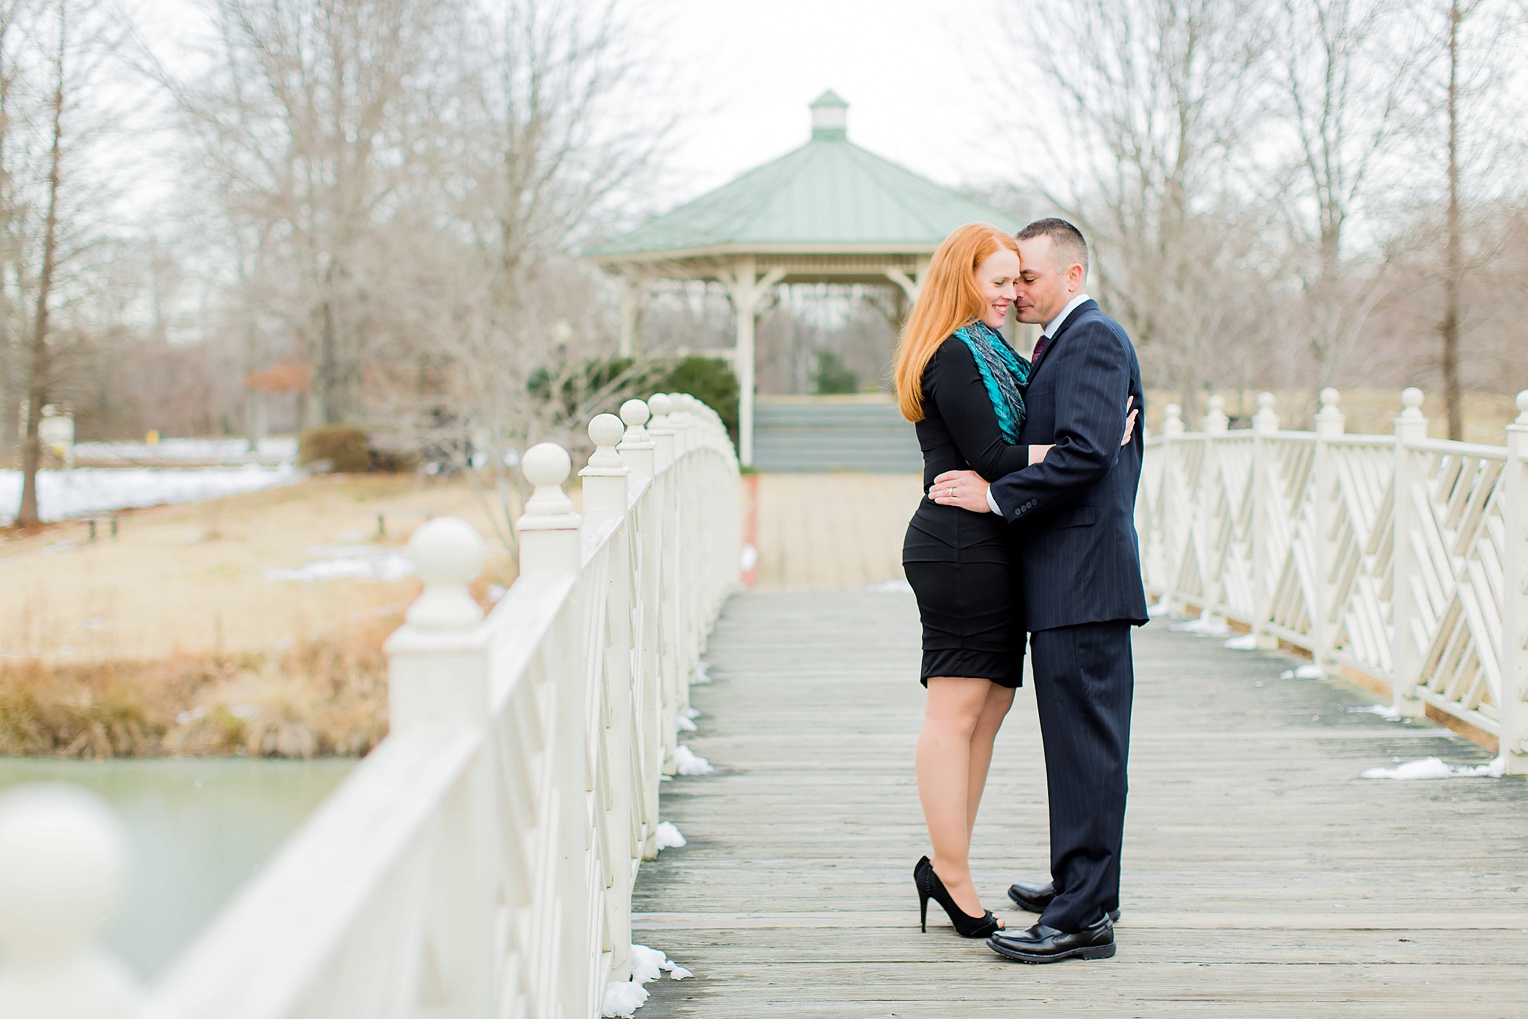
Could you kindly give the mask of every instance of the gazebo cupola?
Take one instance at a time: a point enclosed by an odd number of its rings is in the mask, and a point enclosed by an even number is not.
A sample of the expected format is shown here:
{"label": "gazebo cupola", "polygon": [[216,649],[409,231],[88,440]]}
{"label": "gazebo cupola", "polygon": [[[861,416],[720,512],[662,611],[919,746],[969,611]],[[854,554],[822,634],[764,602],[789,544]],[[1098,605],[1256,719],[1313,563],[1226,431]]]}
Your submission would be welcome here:
{"label": "gazebo cupola", "polygon": [[1013,231],[1014,217],[915,174],[850,142],[847,133],[848,103],[829,90],[811,104],[811,138],[804,145],[591,251],[592,260],[623,281],[621,352],[634,353],[639,305],[646,285],[663,279],[720,281],[727,289],[736,314],[736,343],[731,357],[740,385],[740,461],[752,464],[756,315],[763,296],[775,285],[795,283],[881,284],[898,286],[911,301],[932,252],[953,228],[980,220]]}

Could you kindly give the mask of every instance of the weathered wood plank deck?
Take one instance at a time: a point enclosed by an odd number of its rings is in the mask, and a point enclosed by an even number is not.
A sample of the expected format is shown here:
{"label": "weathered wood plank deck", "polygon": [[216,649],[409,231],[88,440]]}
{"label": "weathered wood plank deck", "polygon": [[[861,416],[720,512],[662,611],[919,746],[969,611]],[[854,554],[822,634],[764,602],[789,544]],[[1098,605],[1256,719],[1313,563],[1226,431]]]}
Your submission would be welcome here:
{"label": "weathered wood plank deck", "polygon": [[[687,741],[721,770],[716,776],[678,778],[664,786],[663,816],[677,823],[690,843],[644,866],[638,888],[636,937],[694,970],[694,980],[655,982],[643,1017],[956,1017],[973,1015],[1212,1016],[1517,1016],[1528,1014],[1528,781],[1476,779],[1400,782],[1361,779],[1362,769],[1435,755],[1461,765],[1485,760],[1481,750],[1430,724],[1406,725],[1346,710],[1373,699],[1339,682],[1280,680],[1287,655],[1236,652],[1156,623],[1137,634],[1137,692],[1119,954],[1114,960],[1033,967],[1007,962],[941,924],[920,935],[910,868],[926,846],[910,762],[924,695],[915,681],[919,629],[911,595],[849,592],[742,593],[729,603],[707,654],[715,682],[691,691],[704,715]],[[1043,770],[1032,695],[1024,689],[1002,734],[972,858],[987,903],[1017,925],[1032,922],[1001,895],[1015,876],[1043,877],[1047,855]]]}

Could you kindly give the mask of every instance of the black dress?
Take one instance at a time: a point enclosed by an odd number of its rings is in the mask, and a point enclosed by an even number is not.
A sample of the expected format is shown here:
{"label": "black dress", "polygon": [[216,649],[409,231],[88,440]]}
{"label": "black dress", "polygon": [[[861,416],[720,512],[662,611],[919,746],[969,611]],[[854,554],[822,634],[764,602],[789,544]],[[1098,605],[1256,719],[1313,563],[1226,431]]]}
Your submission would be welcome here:
{"label": "black dress", "polygon": [[922,377],[924,419],[915,425],[924,458],[923,498],[911,520],[904,543],[902,566],[918,602],[923,631],[922,683],[939,676],[984,678],[1008,688],[1021,686],[1025,635],[1015,619],[1020,595],[1007,525],[1001,516],[938,505],[926,497],[935,476],[950,470],[973,469],[989,482],[1028,466],[1028,447],[1006,443],[971,350],[956,336],[946,339],[927,364]]}

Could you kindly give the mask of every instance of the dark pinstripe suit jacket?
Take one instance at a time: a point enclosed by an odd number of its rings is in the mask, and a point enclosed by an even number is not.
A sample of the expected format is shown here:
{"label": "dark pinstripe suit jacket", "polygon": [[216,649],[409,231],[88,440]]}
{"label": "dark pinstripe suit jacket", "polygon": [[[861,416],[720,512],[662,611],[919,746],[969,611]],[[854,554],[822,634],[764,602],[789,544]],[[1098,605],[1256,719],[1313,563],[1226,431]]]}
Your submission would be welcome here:
{"label": "dark pinstripe suit jacket", "polygon": [[1010,525],[1023,591],[1021,618],[1026,631],[1105,621],[1147,621],[1134,512],[1144,445],[1144,429],[1138,426],[1129,445],[1120,447],[1129,396],[1144,415],[1144,396],[1136,353],[1125,331],[1090,300],[1078,306],[1058,328],[1026,391],[1027,417],[1019,439],[1020,445],[1055,444],[1043,462],[999,478],[992,486],[992,495]]}

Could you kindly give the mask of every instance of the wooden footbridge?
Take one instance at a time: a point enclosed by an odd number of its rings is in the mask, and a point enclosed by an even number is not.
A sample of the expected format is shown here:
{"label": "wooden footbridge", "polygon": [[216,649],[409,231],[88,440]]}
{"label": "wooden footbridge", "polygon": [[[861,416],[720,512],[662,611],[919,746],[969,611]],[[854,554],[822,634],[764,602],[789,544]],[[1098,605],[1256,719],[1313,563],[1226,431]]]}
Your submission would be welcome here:
{"label": "wooden footbridge", "polygon": [[[1337,394],[1326,392],[1314,432],[1281,431],[1269,397],[1249,431],[1229,431],[1217,405],[1194,432],[1170,408],[1164,435],[1150,441],[1138,525],[1150,587],[1163,613],[1137,636],[1137,686],[1118,957],[1032,968],[1007,962],[942,926],[918,932],[910,868],[926,847],[910,762],[921,710],[915,605],[898,581],[896,552],[918,479],[741,477],[717,416],[689,397],[659,394],[594,419],[580,513],[566,495],[570,457],[550,444],[527,451],[524,470],[535,488],[520,524],[522,576],[486,617],[467,591],[482,559],[482,541],[461,521],[432,520],[409,545],[425,590],[390,643],[390,734],[152,987],[141,987],[95,941],[123,888],[123,839],[108,811],[82,794],[33,787],[0,797],[0,1017],[202,1019],[591,1019],[602,1014],[639,1016],[944,1017],[973,1015],[1518,1017],[1528,1005],[1528,416],[1528,392],[1502,447],[1431,441],[1411,391],[1391,436],[1346,436]],[[1032,699],[1023,691],[1001,737],[972,856],[979,886],[995,908],[1009,880],[1045,876],[1045,779]],[[643,981],[653,957],[637,945],[663,950],[693,978]],[[1383,777],[1433,757],[1430,781]],[[738,547],[759,545],[742,559],[755,587],[739,592]]]}

